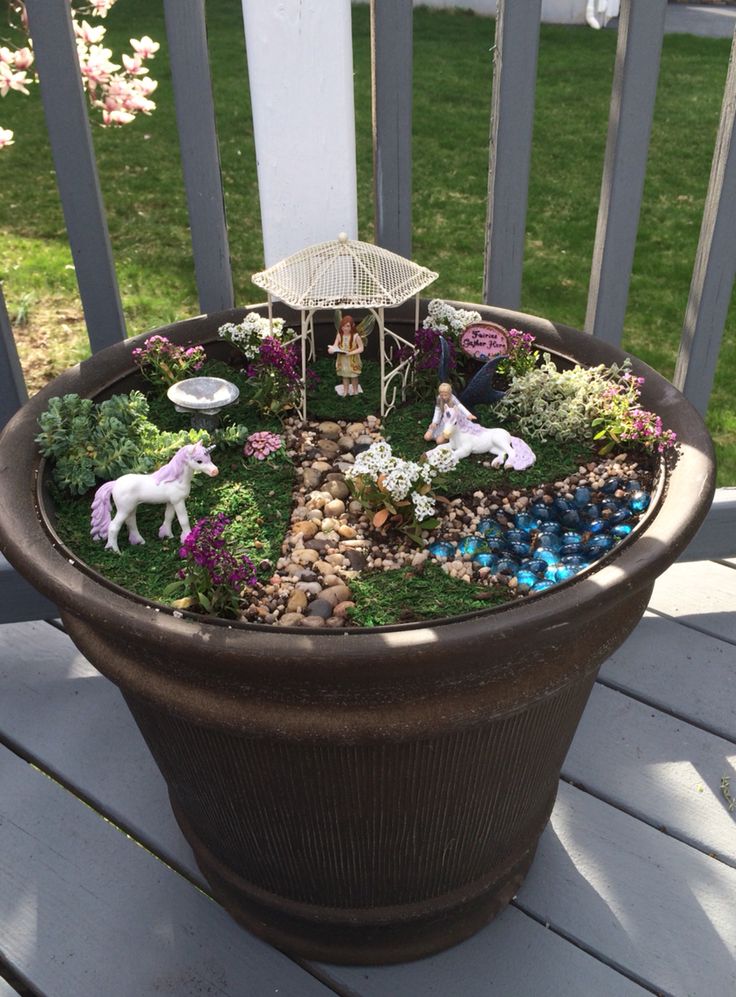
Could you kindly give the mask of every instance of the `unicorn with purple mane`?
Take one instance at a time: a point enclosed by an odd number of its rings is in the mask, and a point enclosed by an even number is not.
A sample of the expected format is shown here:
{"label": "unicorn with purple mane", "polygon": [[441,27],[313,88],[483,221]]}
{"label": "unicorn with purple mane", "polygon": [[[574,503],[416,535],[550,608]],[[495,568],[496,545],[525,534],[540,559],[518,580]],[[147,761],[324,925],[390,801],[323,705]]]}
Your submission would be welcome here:
{"label": "unicorn with purple mane", "polygon": [[[137,506],[142,503],[166,504],[163,523],[158,532],[159,539],[172,538],[172,522],[175,513],[184,539],[191,529],[185,503],[189,494],[194,473],[202,472],[213,478],[218,475],[218,468],[213,464],[209,454],[214,447],[206,447],[199,442],[186,445],[179,449],[168,463],[152,474],[126,474],[101,486],[96,492],[91,506],[91,535],[94,540],[106,539],[106,548],[119,553],[117,538],[123,523],[127,525],[129,542],[134,545],[146,543],[138,530],[136,519]],[[111,503],[116,507],[116,515],[111,519]]]}

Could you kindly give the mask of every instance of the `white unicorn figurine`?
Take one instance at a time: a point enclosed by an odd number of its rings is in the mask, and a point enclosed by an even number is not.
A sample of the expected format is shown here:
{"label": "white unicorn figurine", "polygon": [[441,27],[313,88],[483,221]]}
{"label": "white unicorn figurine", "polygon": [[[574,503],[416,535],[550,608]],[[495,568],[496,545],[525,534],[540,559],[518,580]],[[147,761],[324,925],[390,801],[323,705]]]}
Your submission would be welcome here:
{"label": "white unicorn figurine", "polygon": [[444,417],[442,434],[438,438],[439,446],[428,452],[433,453],[449,444],[458,460],[473,454],[491,453],[495,455],[491,467],[519,470],[527,469],[535,463],[536,457],[530,447],[521,439],[513,436],[507,431],[501,428],[487,428],[469,420],[456,406],[448,406]]}
{"label": "white unicorn figurine", "polygon": [[[138,530],[136,519],[137,506],[141,503],[166,504],[164,519],[158,533],[160,539],[173,537],[172,523],[175,512],[184,538],[191,530],[185,502],[190,492],[193,475],[201,471],[212,477],[218,476],[218,468],[212,463],[209,453],[214,447],[207,448],[199,442],[181,447],[169,462],[154,473],[144,474],[129,473],[103,485],[96,491],[91,508],[91,535],[94,540],[106,539],[106,548],[119,553],[117,538],[123,523],[127,524],[129,541],[133,545],[146,543]],[[116,505],[116,516],[111,519],[111,501]]]}

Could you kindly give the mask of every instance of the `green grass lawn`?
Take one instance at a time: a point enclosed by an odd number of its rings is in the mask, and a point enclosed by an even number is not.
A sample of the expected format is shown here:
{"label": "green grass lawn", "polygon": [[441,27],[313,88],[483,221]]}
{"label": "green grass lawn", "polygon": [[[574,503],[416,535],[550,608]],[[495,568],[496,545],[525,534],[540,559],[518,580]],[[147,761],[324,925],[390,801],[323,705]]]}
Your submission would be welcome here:
{"label": "green grass lawn", "polygon": [[[480,301],[482,284],[493,21],[468,13],[420,9],[415,12],[414,109],[414,259],[440,272],[433,295]],[[542,29],[522,302],[522,309],[579,327],[583,323],[597,211],[616,38],[612,32],[544,25]],[[671,378],[688,294],[728,61],[728,40],[666,36],[626,327],[625,346]],[[159,84],[156,114],[121,130],[94,129],[101,180],[129,332],[137,333],[198,312],[161,8],[147,0],[122,0],[107,19],[108,36],[117,52],[131,36],[149,34],[163,43],[151,69]],[[77,294],[38,95],[0,101],[0,124],[16,130],[16,144],[0,154],[0,276],[11,316],[27,314],[16,330],[28,367],[50,354],[44,376],[79,358],[85,348]],[[263,296],[248,278],[263,266],[255,160],[239,0],[208,0],[207,13],[232,259],[238,303],[258,302]],[[353,9],[360,237],[373,239],[368,6]],[[707,420],[718,447],[720,484],[736,484],[736,305],[731,310]]]}

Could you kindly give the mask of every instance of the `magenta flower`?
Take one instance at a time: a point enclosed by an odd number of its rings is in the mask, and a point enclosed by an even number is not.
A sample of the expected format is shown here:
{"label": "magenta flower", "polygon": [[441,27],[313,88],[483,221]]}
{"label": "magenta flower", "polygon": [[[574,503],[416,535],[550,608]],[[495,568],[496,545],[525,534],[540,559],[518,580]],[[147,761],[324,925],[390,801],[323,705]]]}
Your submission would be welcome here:
{"label": "magenta flower", "polygon": [[244,447],[244,454],[247,458],[252,456],[259,460],[265,460],[270,454],[278,451],[282,445],[282,439],[280,435],[266,431],[262,431],[251,434],[248,438]]}

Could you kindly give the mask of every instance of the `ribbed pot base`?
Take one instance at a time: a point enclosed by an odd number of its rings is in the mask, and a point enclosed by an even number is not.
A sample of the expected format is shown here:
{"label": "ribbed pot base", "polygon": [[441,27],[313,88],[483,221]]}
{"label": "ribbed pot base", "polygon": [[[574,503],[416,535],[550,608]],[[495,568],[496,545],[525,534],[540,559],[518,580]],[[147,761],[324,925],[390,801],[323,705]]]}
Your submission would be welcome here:
{"label": "ribbed pot base", "polygon": [[286,953],[305,958],[339,964],[365,965],[399,963],[433,955],[468,938],[499,914],[516,894],[533,860],[539,835],[546,824],[554,802],[553,797],[533,842],[502,869],[496,869],[490,877],[439,897],[434,897],[422,902],[377,908],[349,909],[304,904],[259,889],[228,870],[199,839],[174,798],[170,796],[174,814],[217,901],[244,927]]}

